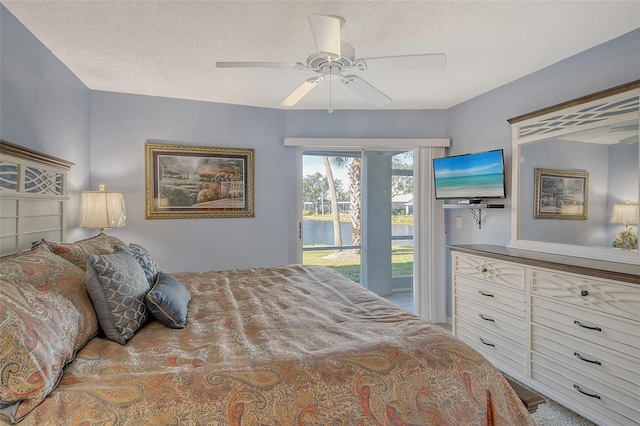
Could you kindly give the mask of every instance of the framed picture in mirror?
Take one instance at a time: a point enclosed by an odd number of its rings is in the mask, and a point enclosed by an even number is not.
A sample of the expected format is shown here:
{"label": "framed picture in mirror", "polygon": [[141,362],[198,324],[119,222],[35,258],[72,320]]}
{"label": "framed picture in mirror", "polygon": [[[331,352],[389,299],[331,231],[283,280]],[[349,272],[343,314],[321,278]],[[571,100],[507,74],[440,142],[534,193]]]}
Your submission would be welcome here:
{"label": "framed picture in mirror", "polygon": [[535,168],[535,219],[587,220],[588,212],[588,172],[581,171]]}

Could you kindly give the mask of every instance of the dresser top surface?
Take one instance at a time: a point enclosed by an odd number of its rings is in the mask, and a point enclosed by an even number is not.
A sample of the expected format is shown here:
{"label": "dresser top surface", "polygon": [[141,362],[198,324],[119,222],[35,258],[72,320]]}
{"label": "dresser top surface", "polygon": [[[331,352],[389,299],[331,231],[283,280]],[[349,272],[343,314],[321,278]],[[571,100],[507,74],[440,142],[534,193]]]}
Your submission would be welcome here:
{"label": "dresser top surface", "polygon": [[595,277],[616,280],[640,285],[640,265],[636,265],[561,255],[552,254],[519,249],[514,249],[502,246],[481,244],[471,245],[453,245],[448,247],[453,251],[484,256],[501,260],[515,262],[523,264],[574,273],[583,274]]}

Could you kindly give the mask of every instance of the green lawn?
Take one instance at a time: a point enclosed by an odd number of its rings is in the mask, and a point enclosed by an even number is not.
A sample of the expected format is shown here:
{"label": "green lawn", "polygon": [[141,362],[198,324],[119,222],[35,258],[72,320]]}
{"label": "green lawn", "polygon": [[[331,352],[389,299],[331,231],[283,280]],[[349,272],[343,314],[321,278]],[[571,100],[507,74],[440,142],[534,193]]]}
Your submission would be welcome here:
{"label": "green lawn", "polygon": [[[303,251],[303,264],[323,265],[333,269],[356,282],[360,282],[360,260],[359,256],[355,250],[343,250],[343,255],[337,257],[327,257],[334,254],[334,250],[317,250],[312,251]],[[399,246],[392,246],[392,276],[413,275],[413,247]]]}

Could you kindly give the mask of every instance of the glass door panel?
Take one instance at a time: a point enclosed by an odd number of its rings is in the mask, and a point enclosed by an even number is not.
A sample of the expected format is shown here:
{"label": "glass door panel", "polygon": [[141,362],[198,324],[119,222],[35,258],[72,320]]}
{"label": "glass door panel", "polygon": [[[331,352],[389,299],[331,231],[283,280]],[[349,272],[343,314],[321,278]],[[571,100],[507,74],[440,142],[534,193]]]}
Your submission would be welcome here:
{"label": "glass door panel", "polygon": [[302,224],[302,254],[303,264],[313,264],[327,266],[356,282],[361,283],[360,206],[361,206],[360,187],[361,177],[360,173],[361,151],[350,152],[304,151],[302,159],[302,199],[303,203]]}
{"label": "glass door panel", "polygon": [[413,272],[414,250],[413,204],[414,196],[413,192],[414,184],[413,162],[414,158],[413,151],[407,151],[396,154],[392,157],[392,185],[391,189],[392,201],[392,237],[391,241],[392,287],[392,294],[388,299],[407,310],[413,311]]}
{"label": "glass door panel", "polygon": [[413,310],[413,152],[366,151],[302,151],[302,212],[301,225],[302,247],[302,263],[327,266],[408,310]]}

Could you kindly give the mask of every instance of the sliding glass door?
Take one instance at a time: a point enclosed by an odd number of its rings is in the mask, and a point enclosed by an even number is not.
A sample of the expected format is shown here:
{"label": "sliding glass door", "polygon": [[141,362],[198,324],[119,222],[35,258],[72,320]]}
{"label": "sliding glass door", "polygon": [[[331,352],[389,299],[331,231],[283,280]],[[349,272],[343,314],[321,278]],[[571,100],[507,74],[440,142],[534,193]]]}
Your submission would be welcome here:
{"label": "sliding glass door", "polygon": [[376,293],[391,300],[408,310],[413,308],[413,151],[393,151],[369,150],[347,151],[314,150],[302,152],[302,217],[300,221],[302,260],[303,264],[319,264],[328,266]]}

